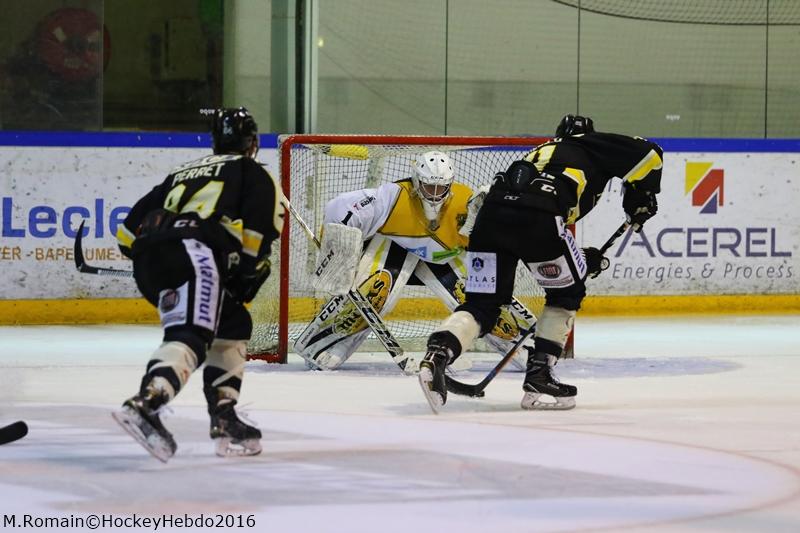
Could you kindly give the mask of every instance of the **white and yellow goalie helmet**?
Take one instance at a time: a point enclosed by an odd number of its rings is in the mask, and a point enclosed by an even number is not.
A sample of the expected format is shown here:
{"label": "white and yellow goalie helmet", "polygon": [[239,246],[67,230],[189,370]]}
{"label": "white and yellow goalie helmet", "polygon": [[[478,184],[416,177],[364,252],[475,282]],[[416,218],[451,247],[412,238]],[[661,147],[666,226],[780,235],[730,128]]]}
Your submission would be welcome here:
{"label": "white and yellow goalie helmet", "polygon": [[414,171],[412,177],[412,181],[417,195],[420,199],[426,217],[430,226],[438,226],[439,215],[451,192],[451,187],[454,180],[454,174],[452,162],[446,153],[439,151],[430,151],[418,155],[413,163]]}

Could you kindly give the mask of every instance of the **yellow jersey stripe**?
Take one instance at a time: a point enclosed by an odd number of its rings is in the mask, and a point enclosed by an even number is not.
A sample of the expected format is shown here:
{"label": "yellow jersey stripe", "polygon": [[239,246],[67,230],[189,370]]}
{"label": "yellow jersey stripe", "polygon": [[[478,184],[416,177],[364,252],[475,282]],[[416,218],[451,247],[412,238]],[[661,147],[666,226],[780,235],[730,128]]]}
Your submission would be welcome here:
{"label": "yellow jersey stripe", "polygon": [[130,231],[123,225],[120,225],[116,234],[117,241],[124,247],[131,248],[136,236]]}
{"label": "yellow jersey stripe", "polygon": [[642,179],[653,170],[662,168],[663,164],[662,159],[655,150],[651,150],[641,161],[622,178],[624,182],[634,182]]}
{"label": "yellow jersey stripe", "polygon": [[242,243],[243,253],[253,257],[257,257],[259,251],[263,240],[263,234],[253,230],[244,229],[242,235]]}
{"label": "yellow jersey stripe", "polygon": [[567,222],[570,224],[574,223],[580,216],[580,200],[587,184],[587,180],[584,172],[579,169],[567,167],[563,170],[563,174],[576,182],[577,186],[576,193],[577,203],[574,207],[570,209]]}

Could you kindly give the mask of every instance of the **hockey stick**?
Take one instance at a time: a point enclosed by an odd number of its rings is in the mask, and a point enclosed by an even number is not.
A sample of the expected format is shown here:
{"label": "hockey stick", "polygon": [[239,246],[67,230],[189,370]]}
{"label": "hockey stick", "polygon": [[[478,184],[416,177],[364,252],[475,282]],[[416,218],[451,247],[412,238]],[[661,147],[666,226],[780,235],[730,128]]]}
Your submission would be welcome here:
{"label": "hockey stick", "polygon": [[110,268],[97,267],[87,264],[85,261],[82,248],[82,231],[85,224],[85,220],[83,220],[80,225],[77,232],[74,245],[74,258],[76,267],[80,272],[92,274],[119,277],[133,277],[133,271],[129,270],[122,270]]}
{"label": "hockey stick", "polygon": [[18,421],[3,427],[0,427],[0,445],[10,443],[20,439],[27,435],[28,431],[28,425],[23,421]]}
{"label": "hockey stick", "polygon": [[473,385],[468,384],[457,381],[448,375],[445,375],[446,389],[455,394],[473,397],[481,397],[485,396],[484,390],[488,385],[496,376],[513,358],[516,352],[529,337],[535,333],[535,324],[528,329],[524,333],[515,343],[512,347],[490,371],[482,381]]}
{"label": "hockey stick", "polygon": [[[378,339],[401,370],[408,375],[413,375],[416,371],[415,365],[409,364],[411,360],[393,336],[370,302],[361,292],[351,289],[347,294],[348,298],[354,305]],[[312,230],[289,201],[285,200],[284,205],[312,240],[318,249],[321,248],[321,243]]]}
{"label": "hockey stick", "polygon": [[[473,397],[481,397],[485,396],[484,389],[513,357],[515,353],[528,337],[535,332],[535,324],[524,333],[524,334],[489,373],[482,381],[474,385],[466,384],[455,380],[448,375],[445,376],[447,390],[455,394],[463,395]],[[613,244],[630,226],[629,222],[624,222],[612,235],[600,249],[600,253],[604,254]]]}
{"label": "hockey stick", "polygon": [[617,238],[618,238],[630,227],[630,223],[626,221],[622,223],[619,227],[599,250],[602,255],[613,245]]}

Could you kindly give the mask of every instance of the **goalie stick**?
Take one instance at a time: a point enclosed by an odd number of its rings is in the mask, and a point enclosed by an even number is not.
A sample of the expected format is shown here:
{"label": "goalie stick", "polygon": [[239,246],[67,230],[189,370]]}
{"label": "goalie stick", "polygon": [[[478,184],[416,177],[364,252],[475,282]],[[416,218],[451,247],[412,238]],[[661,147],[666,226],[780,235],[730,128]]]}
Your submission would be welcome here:
{"label": "goalie stick", "polygon": [[75,239],[74,248],[74,259],[77,270],[83,273],[119,277],[133,277],[133,271],[99,267],[93,266],[86,263],[84,257],[82,247],[82,233],[85,223],[84,219],[79,226]]}
{"label": "goalie stick", "polygon": [[[352,289],[347,293],[348,297],[397,365],[406,375],[413,375],[416,371],[416,365],[410,363],[413,362],[395,339],[370,302],[361,292]],[[301,226],[317,247],[321,249],[321,243],[312,230],[288,200],[284,200],[285,207]]]}
{"label": "goalie stick", "polygon": [[23,421],[18,421],[3,427],[0,427],[0,445],[10,443],[18,440],[26,436],[28,432],[28,425]]}
{"label": "goalie stick", "polygon": [[[473,385],[460,382],[452,378],[448,375],[445,375],[445,379],[447,390],[455,394],[473,397],[485,397],[484,390],[502,369],[513,357],[515,353],[528,337],[535,332],[535,323],[515,344],[495,366],[481,382]],[[631,225],[627,222],[623,222],[600,249],[600,253],[604,254],[613,244]]]}

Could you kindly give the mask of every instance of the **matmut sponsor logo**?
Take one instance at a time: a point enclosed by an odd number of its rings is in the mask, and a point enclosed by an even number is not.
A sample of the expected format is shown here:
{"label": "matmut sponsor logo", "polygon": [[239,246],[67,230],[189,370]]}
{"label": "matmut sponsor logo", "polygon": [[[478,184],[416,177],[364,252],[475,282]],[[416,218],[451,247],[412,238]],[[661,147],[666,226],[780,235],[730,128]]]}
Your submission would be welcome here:
{"label": "matmut sponsor logo", "polygon": [[685,195],[691,194],[692,206],[699,206],[701,214],[716,214],[718,209],[724,205],[724,170],[720,168],[712,168],[714,162],[687,162],[685,174]]}

